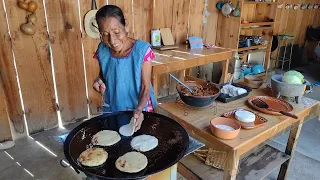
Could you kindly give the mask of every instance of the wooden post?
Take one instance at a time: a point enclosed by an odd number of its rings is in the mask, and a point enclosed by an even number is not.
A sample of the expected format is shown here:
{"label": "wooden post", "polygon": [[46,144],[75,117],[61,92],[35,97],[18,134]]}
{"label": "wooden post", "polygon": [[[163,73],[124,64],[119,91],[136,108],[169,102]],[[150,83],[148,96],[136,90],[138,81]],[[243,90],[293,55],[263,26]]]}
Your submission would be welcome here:
{"label": "wooden post", "polygon": [[185,76],[191,76],[192,74],[192,68],[189,68],[185,70]]}
{"label": "wooden post", "polygon": [[152,74],[152,83],[154,91],[155,98],[157,99],[158,95],[158,75],[153,73]]}
{"label": "wooden post", "polygon": [[221,78],[220,83],[226,83],[227,79],[228,73],[229,59],[228,59],[224,61],[223,62],[223,66]]}
{"label": "wooden post", "polygon": [[239,165],[239,156],[237,154],[237,150],[230,150],[228,153],[228,154],[224,170],[224,180],[235,180],[236,178],[237,173]]}
{"label": "wooden post", "polygon": [[201,180],[201,178],[190,170],[190,169],[181,163],[179,161],[178,166],[178,171],[180,175],[181,175],[188,180]]}
{"label": "wooden post", "polygon": [[264,66],[265,72],[265,77],[264,75],[266,81],[268,78],[268,69],[270,62],[271,49],[269,49],[266,51],[265,58]]}
{"label": "wooden post", "polygon": [[281,167],[280,171],[278,175],[278,180],[282,180],[287,178],[287,169],[289,168],[292,161],[294,152],[298,141],[297,141],[299,137],[303,123],[304,116],[299,122],[299,123],[298,127],[293,128],[290,132],[290,133],[287,144],[286,148],[285,153],[291,156],[289,160],[282,164]]}

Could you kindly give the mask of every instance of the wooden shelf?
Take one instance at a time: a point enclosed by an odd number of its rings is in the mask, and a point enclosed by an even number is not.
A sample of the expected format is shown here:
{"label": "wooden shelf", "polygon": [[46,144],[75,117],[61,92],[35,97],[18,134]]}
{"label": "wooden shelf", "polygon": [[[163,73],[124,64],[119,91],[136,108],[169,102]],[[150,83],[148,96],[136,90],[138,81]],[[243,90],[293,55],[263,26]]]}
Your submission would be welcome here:
{"label": "wooden shelf", "polygon": [[274,22],[253,22],[255,23],[251,23],[241,24],[241,28],[250,28],[252,26],[273,26]]}
{"label": "wooden shelf", "polygon": [[244,4],[275,4],[279,2],[262,2],[248,1],[244,1]]}
{"label": "wooden shelf", "polygon": [[242,56],[249,54],[257,53],[260,52],[264,52],[268,50],[268,48],[264,49],[262,49],[247,51],[243,51],[237,55]]}
{"label": "wooden shelf", "polygon": [[[246,158],[240,160],[240,168],[239,166],[240,171],[237,175],[237,179],[263,179],[279,166],[288,160],[290,156],[280,151],[279,150],[268,145],[266,145],[256,150]],[[180,161],[186,168],[194,173],[198,177],[204,179],[223,179],[223,171],[206,165],[196,157],[193,155],[189,155]]]}
{"label": "wooden shelf", "polygon": [[238,49],[238,52],[242,51],[255,49],[262,48],[268,48],[269,46],[269,44],[265,44],[267,45],[260,45],[247,47],[241,48]]}
{"label": "wooden shelf", "polygon": [[266,30],[273,29],[273,27],[271,26],[267,26],[263,27],[251,28],[241,28],[241,31],[247,31],[262,30]]}

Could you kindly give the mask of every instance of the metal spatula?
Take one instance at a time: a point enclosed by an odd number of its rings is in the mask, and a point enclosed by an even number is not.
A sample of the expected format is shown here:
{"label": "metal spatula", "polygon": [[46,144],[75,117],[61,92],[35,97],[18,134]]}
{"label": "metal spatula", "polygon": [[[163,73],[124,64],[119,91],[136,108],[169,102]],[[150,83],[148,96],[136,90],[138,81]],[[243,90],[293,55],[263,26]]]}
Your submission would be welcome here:
{"label": "metal spatula", "polygon": [[292,117],[293,118],[298,119],[298,116],[295,115],[287,112],[277,110],[269,107],[269,105],[262,100],[260,99],[255,99],[251,102],[255,105],[260,108],[269,109],[267,110],[278,112],[286,116]]}

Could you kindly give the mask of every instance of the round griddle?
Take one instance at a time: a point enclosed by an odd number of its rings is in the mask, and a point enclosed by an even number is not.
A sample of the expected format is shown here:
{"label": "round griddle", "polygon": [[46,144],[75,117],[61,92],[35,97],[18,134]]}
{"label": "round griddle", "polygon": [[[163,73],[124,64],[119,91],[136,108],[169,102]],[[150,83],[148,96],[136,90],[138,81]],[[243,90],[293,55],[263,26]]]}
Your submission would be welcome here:
{"label": "round griddle", "polygon": [[[134,134],[133,137],[129,137],[121,136],[121,141],[112,146],[107,147],[103,147],[108,153],[108,159],[104,164],[98,167],[85,167],[80,164],[77,159],[83,151],[92,146],[91,141],[93,135],[102,130],[113,130],[119,132],[119,128],[123,125],[128,124],[134,112],[130,111],[125,112],[121,112],[109,114],[105,114],[95,117],[80,124],[69,133],[64,143],[64,153],[66,158],[74,169],[84,172],[87,176],[102,179],[141,179],[164,170],[175,164],[184,156],[188,146],[189,138],[187,133],[181,125],[175,121],[159,114],[144,112],[144,120],[141,129]],[[154,136],[158,139],[158,146],[153,150],[146,152],[142,152],[148,159],[148,164],[145,169],[137,173],[124,173],[115,168],[115,162],[117,158],[133,150],[130,145],[132,138],[141,134],[146,134]]]}

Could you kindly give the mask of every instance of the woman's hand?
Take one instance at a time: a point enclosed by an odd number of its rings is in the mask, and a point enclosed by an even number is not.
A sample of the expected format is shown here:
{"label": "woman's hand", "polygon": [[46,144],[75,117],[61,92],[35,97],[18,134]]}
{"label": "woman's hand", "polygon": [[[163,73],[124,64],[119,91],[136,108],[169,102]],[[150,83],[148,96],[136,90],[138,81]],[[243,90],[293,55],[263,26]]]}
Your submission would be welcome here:
{"label": "woman's hand", "polygon": [[142,110],[137,109],[133,112],[133,116],[136,120],[136,123],[135,132],[139,130],[141,127],[143,119],[144,121],[144,116],[142,112]]}
{"label": "woman's hand", "polygon": [[105,88],[105,85],[102,80],[98,77],[94,82],[93,85],[93,89],[101,94],[104,94],[106,86]]}

